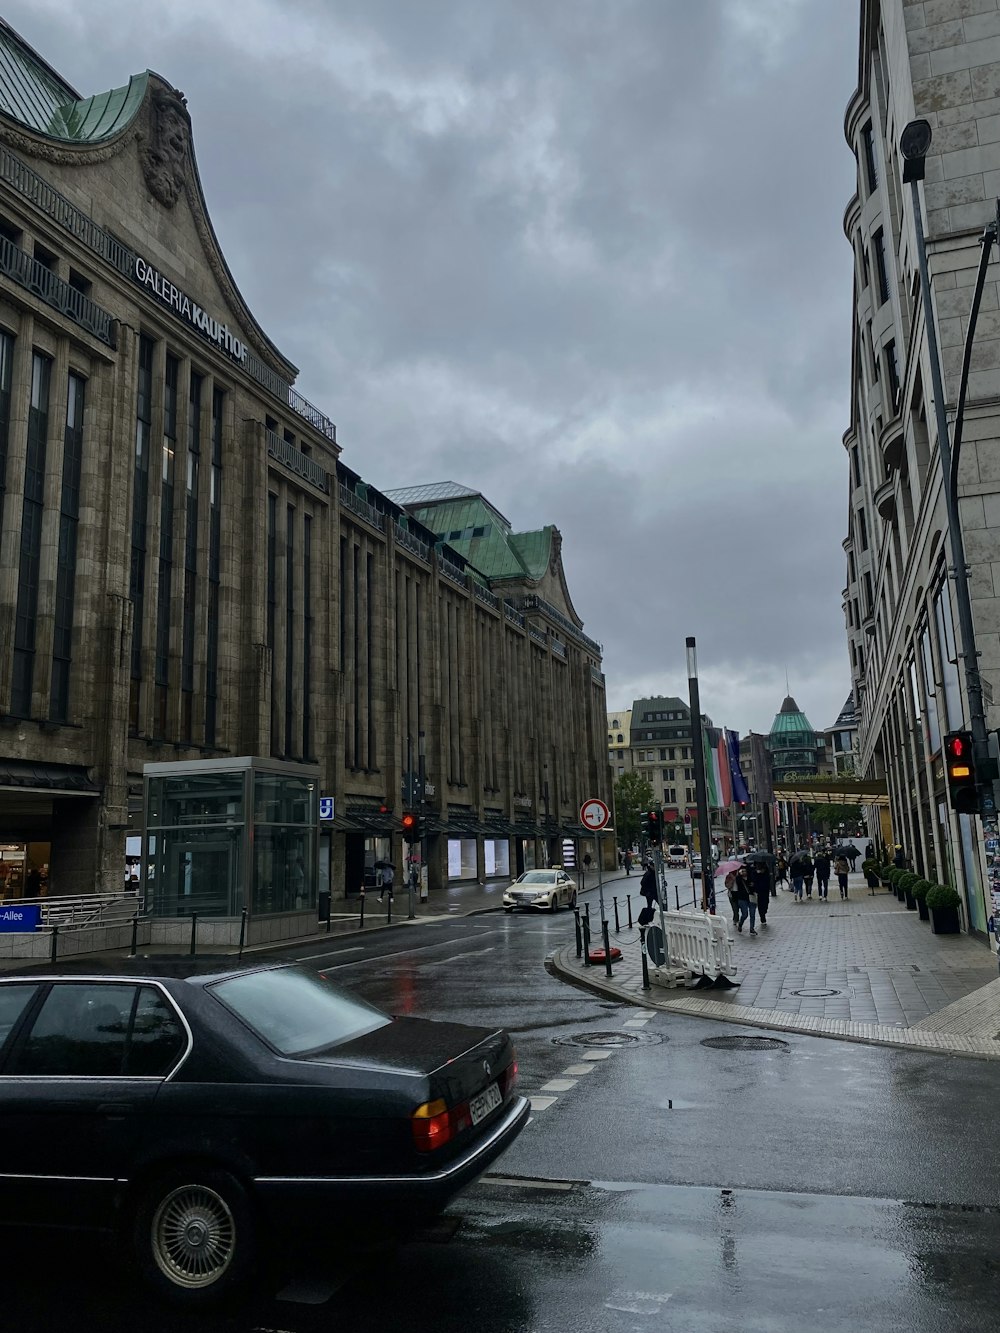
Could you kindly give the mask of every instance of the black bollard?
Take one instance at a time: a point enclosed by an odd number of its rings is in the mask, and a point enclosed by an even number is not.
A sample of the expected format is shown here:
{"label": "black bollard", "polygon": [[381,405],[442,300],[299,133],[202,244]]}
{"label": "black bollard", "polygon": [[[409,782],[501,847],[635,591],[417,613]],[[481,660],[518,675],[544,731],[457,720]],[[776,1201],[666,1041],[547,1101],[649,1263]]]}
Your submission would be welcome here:
{"label": "black bollard", "polygon": [[332,892],[327,895],[326,910],[326,933],[331,933],[332,911]]}
{"label": "black bollard", "polygon": [[648,969],[648,963],[645,945],[645,936],[647,927],[643,926],[640,930],[641,960],[642,974],[642,990],[651,990]]}
{"label": "black bollard", "polygon": [[627,895],[626,900],[628,911],[628,927],[633,928],[633,922],[631,904],[631,899],[630,895]]}
{"label": "black bollard", "polygon": [[589,912],[585,916],[582,923],[583,937],[583,954],[585,967],[591,965],[590,952],[590,935]]}
{"label": "black bollard", "polygon": [[197,913],[192,913],[191,920],[191,932],[190,955],[195,957],[196,951],[197,921]]}
{"label": "black bollard", "polygon": [[133,916],[132,925],[130,953],[129,957],[135,957],[137,953],[137,938],[138,918],[137,914]]}
{"label": "black bollard", "polygon": [[616,934],[620,932],[620,925],[618,904],[618,900],[617,896],[613,896],[613,901],[615,920],[615,930]]}
{"label": "black bollard", "polygon": [[246,906],[241,911],[241,921],[238,954],[238,958],[241,959],[245,944],[247,918],[248,914]]}
{"label": "black bollard", "polygon": [[392,913],[393,897],[391,891],[387,898],[387,911],[386,924],[390,925],[392,921]]}
{"label": "black bollard", "polygon": [[576,947],[576,955],[579,959],[582,954],[582,937],[580,917],[580,912],[578,907],[573,907],[574,916]]}
{"label": "black bollard", "polygon": [[611,948],[609,938],[609,926],[606,920],[602,922],[602,931],[605,956],[606,977],[613,977],[612,969]]}
{"label": "black bollard", "polygon": [[360,903],[359,929],[364,928],[364,920],[366,897],[365,889],[362,887],[359,893]]}
{"label": "black bollard", "polygon": [[57,959],[58,947],[58,940],[59,928],[57,924],[52,927],[51,938],[50,961],[54,963]]}

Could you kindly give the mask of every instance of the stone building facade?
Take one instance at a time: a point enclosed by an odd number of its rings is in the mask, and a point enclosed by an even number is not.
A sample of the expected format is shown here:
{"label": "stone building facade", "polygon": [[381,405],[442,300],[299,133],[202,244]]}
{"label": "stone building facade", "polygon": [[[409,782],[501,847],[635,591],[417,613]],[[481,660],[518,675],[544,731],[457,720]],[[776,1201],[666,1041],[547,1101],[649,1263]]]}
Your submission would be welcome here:
{"label": "stone building facade", "polygon": [[[151,72],[98,97],[84,98],[0,22],[0,845],[2,890],[23,894],[42,881],[51,893],[120,889],[129,841],[141,833],[143,766],[252,756],[300,767],[325,797],[311,878],[340,898],[361,889],[378,859],[426,864],[431,891],[453,879],[497,874],[559,854],[561,840],[582,838],[578,810],[585,797],[611,797],[604,739],[605,697],[600,645],[585,634],[566,587],[557,528],[503,538],[524,557],[492,572],[476,565],[474,545],[442,537],[427,508],[379,493],[344,463],[333,423],[294,390],[295,368],[258,326],[227,267],[204,203],[185,98]],[[225,798],[195,781],[180,815],[196,832],[210,804],[224,823]],[[400,816],[408,804],[419,810],[426,838],[405,861]],[[315,894],[294,903],[315,918]]]}
{"label": "stone building facade", "polygon": [[[1000,186],[1000,4],[995,0],[935,0],[935,4],[862,0],[858,85],[845,114],[845,133],[857,161],[857,192],[847,206],[843,225],[854,254],[854,308],[850,424],[844,436],[848,486],[847,580],[844,601],[854,694],[860,713],[859,763],[863,777],[887,780],[894,837],[926,878],[952,884],[964,895],[966,925],[986,931],[982,830],[978,818],[955,815],[949,808],[941,752],[942,734],[968,721],[964,681],[956,661],[956,616],[950,583],[941,469],[910,190],[902,181],[899,134],[914,117],[928,120],[934,132],[920,194],[949,422],[953,422],[968,318],[984,226],[994,217]],[[960,508],[970,572],[976,633],[984,679],[1000,699],[1000,335],[997,268],[988,271],[972,362],[959,479]]]}

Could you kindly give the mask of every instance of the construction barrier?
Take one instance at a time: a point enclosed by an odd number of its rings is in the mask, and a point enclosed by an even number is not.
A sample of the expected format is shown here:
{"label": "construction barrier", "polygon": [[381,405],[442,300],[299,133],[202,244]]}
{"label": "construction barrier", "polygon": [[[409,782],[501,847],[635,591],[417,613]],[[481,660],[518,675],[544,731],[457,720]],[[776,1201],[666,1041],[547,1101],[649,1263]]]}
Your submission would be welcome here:
{"label": "construction barrier", "polygon": [[738,984],[728,980],[736,971],[729,923],[725,918],[698,911],[670,911],[662,915],[667,938],[664,945],[659,928],[652,937],[647,931],[646,948],[651,961],[656,965],[650,972],[651,982],[666,987],[687,986],[700,987],[711,986],[728,987]]}

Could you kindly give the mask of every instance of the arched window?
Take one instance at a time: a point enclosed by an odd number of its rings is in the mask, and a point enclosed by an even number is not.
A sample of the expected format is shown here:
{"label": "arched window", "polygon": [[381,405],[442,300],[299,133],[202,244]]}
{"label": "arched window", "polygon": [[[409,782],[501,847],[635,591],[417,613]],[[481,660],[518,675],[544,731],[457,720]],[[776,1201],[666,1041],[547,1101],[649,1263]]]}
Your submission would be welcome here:
{"label": "arched window", "polygon": [[617,743],[622,745],[623,741],[623,736],[620,732],[617,736]]}

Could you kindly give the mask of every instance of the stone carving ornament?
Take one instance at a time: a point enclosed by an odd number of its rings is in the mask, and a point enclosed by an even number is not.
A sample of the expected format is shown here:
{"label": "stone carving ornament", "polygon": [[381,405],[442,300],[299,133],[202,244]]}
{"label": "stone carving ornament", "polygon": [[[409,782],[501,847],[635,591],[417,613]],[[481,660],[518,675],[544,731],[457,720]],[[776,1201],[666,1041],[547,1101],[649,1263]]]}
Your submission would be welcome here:
{"label": "stone carving ornament", "polygon": [[153,196],[167,208],[172,208],[176,203],[184,186],[190,134],[190,119],[183,93],[158,91],[153,94],[150,112],[150,132],[146,147],[142,155],[142,167],[146,182]]}

